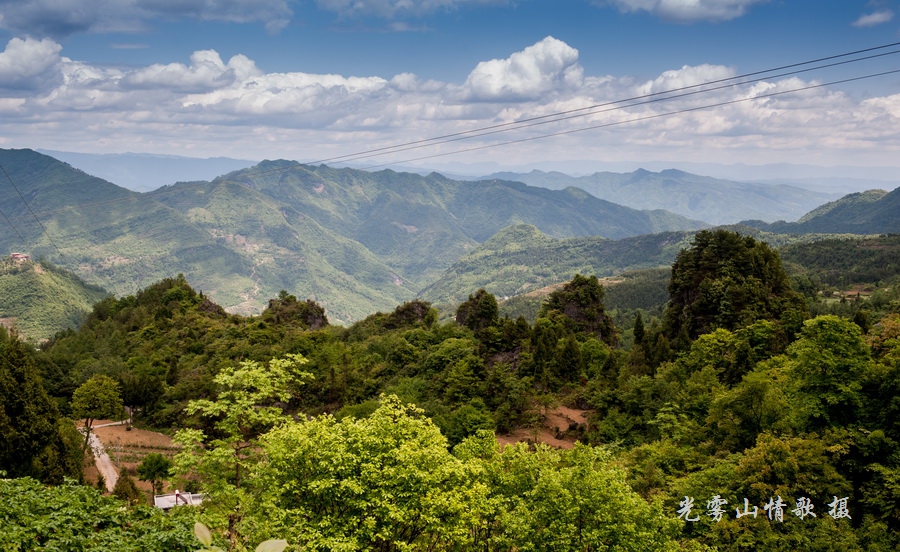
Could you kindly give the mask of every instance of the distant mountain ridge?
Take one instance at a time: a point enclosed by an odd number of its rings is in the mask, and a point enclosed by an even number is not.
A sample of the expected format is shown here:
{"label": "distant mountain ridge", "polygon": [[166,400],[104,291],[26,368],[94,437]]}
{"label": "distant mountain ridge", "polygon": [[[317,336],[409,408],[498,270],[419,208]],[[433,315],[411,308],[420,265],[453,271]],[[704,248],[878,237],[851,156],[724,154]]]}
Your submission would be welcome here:
{"label": "distant mountain ridge", "polygon": [[817,233],[884,234],[900,233],[900,187],[890,192],[882,190],[872,190],[847,195],[840,199],[823,205],[815,209],[796,222],[779,221],[772,223],[765,223],[761,221],[746,221],[745,224],[771,232],[794,234]]}
{"label": "distant mountain ridge", "polygon": [[582,189],[599,198],[637,209],[663,209],[694,219],[699,219],[714,225],[731,224],[750,219],[773,221],[780,220],[795,220],[821,204],[839,198],[838,194],[819,192],[788,185],[739,182],[697,175],[674,169],[655,172],[640,169],[629,173],[598,172],[588,176],[574,177],[558,172],[532,171],[528,173],[496,173],[487,177],[518,181],[550,189],[561,189],[571,186]]}
{"label": "distant mountain ridge", "polygon": [[132,192],[32,150],[0,150],[0,162],[22,195],[8,187],[0,188],[0,207],[15,231],[0,234],[0,247],[8,251],[24,250],[36,257],[43,256],[118,295],[129,294],[160,279],[183,272],[191,284],[233,312],[256,313],[281,290],[321,303],[333,322],[346,323],[410,300],[463,254],[508,225],[531,224],[553,237],[601,235],[613,238],[706,227],[704,223],[662,211],[639,211],[604,201],[576,189],[554,191],[506,181],[461,182],[435,174],[425,176],[389,171],[374,172],[308,166],[288,161],[270,161],[208,181],[180,182],[144,194]]}
{"label": "distant mountain ridge", "polygon": [[221,157],[205,159],[171,155],[161,155],[141,153],[99,154],[38,150],[39,152],[69,164],[87,173],[133,191],[146,192],[180,181],[209,180],[225,173],[254,165],[257,161],[244,160]]}

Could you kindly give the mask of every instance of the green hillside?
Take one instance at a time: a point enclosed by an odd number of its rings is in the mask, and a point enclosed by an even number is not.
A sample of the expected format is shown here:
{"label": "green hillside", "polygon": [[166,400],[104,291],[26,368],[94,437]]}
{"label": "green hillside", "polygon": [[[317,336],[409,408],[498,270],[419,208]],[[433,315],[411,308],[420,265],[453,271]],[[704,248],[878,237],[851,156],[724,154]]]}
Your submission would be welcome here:
{"label": "green hillside", "polygon": [[[246,314],[258,313],[268,299],[277,295],[280,290],[290,290],[293,294],[316,301],[328,310],[333,321],[343,323],[362,318],[377,309],[386,309],[411,296],[413,292],[393,269],[359,243],[325,228],[312,218],[251,187],[227,180],[212,182],[183,183],[165,188],[153,196],[167,205],[183,213],[192,224],[203,230],[243,259],[251,268],[248,277],[252,282],[252,289],[247,289],[243,280],[233,282],[230,289],[200,285],[219,301],[229,299],[225,304],[229,311]],[[193,273],[187,275],[194,285],[199,277]]]}
{"label": "green hillside", "polygon": [[[176,430],[181,449],[166,482],[172,488],[196,487],[209,497],[203,509],[184,508],[165,519],[202,519],[222,545],[228,537],[248,547],[275,535],[296,547],[433,550],[589,549],[600,543],[619,543],[642,523],[659,523],[615,548],[677,550],[896,550],[900,540],[896,497],[900,458],[897,394],[900,382],[897,275],[870,298],[828,302],[815,292],[801,296],[793,289],[777,252],[751,236],[719,229],[694,235],[672,265],[606,281],[580,274],[544,292],[534,321],[505,318],[494,294],[472,290],[454,320],[441,321],[429,303],[413,300],[345,327],[330,326],[317,305],[281,293],[259,317],[229,315],[180,277],[163,280],[135,295],[99,302],[83,326],[38,350],[18,346],[18,355],[0,355],[0,383],[8,389],[39,369],[52,402],[73,410],[77,390],[102,375],[120,388],[122,402],[137,408],[134,424]],[[32,481],[6,484],[17,500],[0,501],[14,549],[34,540],[36,531],[75,513]],[[525,225],[497,235],[485,245],[512,257],[559,242],[569,247],[578,241],[552,239]],[[106,548],[133,548],[148,528],[135,515],[168,533],[168,526],[122,504],[118,520],[103,523],[131,528]],[[867,251],[895,247],[890,237],[862,243],[856,254],[837,242],[821,241],[820,255],[848,254],[861,262]],[[667,279],[670,306],[625,321],[610,309],[643,309]],[[62,535],[76,544],[99,535],[95,525],[75,525],[77,532],[43,531],[39,542],[53,548]],[[28,453],[0,456],[0,468],[22,473],[42,451],[34,445]],[[644,243],[648,250],[682,246],[676,232],[668,243]],[[15,428],[37,425],[12,407]],[[620,248],[641,249],[635,238],[608,241]],[[799,519],[797,503],[815,507],[816,516]],[[70,503],[102,505],[95,498],[74,496]],[[0,332],[0,349],[16,352]],[[404,519],[408,532],[391,532]],[[555,521],[578,519],[555,530]]]}
{"label": "green hillside", "polygon": [[0,163],[16,187],[0,186],[0,210],[5,213],[11,230],[0,233],[0,251],[23,251],[35,258],[46,258],[59,266],[73,271],[89,283],[100,286],[117,295],[131,293],[152,282],[180,272],[190,274],[195,284],[204,289],[218,288],[241,278],[248,279],[244,288],[252,285],[248,277],[253,265],[216,240],[181,214],[144,195],[129,191],[77,170],[66,164],[29,150],[0,150]]}
{"label": "green hillside", "polygon": [[900,234],[878,236],[852,237],[845,236],[809,243],[800,243],[782,248],[780,253],[785,262],[795,267],[802,273],[815,276],[819,281],[832,286],[844,286],[863,283],[876,283],[890,280],[900,272]]}
{"label": "green hillside", "polygon": [[62,330],[75,328],[92,309],[94,304],[107,296],[107,292],[98,287],[88,285],[72,273],[49,264],[3,257],[0,261],[0,324],[11,327],[28,339],[35,342],[47,339]]}
{"label": "green hillside", "polygon": [[411,298],[467,252],[508,225],[531,224],[552,237],[600,236],[614,239],[669,230],[698,229],[705,225],[664,211],[638,211],[594,198],[581,190],[552,191],[507,181],[461,182],[434,175],[313,167],[287,161],[270,161],[206,182],[182,182],[144,194],[132,192],[30,150],[0,150],[0,162],[15,185],[0,188],[0,207],[12,232],[0,233],[0,251],[21,251],[50,260],[117,295],[127,295],[149,283],[180,273],[232,313],[260,313],[269,298],[283,290],[323,304],[333,322],[348,323]]}
{"label": "green hillside", "polygon": [[[427,176],[386,170],[373,173],[349,169],[337,169],[324,166],[313,167],[287,161],[267,161],[249,169],[228,174],[212,183],[236,182],[265,194],[335,233],[358,242],[381,259],[415,288],[421,288],[432,281],[461,256],[476,245],[511,225],[530,224],[552,237],[601,236],[614,239],[663,231],[697,229],[707,225],[662,211],[640,211],[603,201],[577,189],[556,191],[500,180],[469,182],[452,180],[435,173]],[[151,195],[170,206],[167,187]]]}
{"label": "green hillside", "polygon": [[893,191],[872,190],[847,195],[836,201],[831,202],[814,209],[795,223],[781,221],[770,224],[754,221],[746,223],[771,232],[796,234],[817,233],[883,234],[900,232],[900,188]]}
{"label": "green hillside", "polygon": [[463,301],[472,290],[483,288],[499,297],[514,296],[567,280],[576,274],[589,274],[601,277],[614,275],[629,270],[669,266],[680,249],[689,243],[693,232],[670,232],[613,240],[594,237],[559,239],[548,237],[532,226],[520,225],[503,230],[461,259],[447,270],[442,277],[422,291],[421,297],[437,304],[453,304]]}

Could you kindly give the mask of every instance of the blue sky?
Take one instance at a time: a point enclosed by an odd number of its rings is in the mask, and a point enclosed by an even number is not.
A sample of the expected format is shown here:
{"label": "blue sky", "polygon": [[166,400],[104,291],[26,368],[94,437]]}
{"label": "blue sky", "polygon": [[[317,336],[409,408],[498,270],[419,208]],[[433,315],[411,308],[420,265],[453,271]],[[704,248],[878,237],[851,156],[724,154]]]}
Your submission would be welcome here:
{"label": "blue sky", "polygon": [[[104,153],[139,152],[207,157],[280,158],[314,161],[501,124],[512,130],[516,121],[607,103],[900,41],[900,0],[227,0],[0,0],[0,147]],[[765,74],[760,80],[662,102],[597,112],[573,119],[365,159],[362,163],[490,163],[509,168],[542,161],[712,162],[738,164],[791,163],[900,166],[900,73],[817,89],[812,85],[900,69],[900,54],[794,75]]]}

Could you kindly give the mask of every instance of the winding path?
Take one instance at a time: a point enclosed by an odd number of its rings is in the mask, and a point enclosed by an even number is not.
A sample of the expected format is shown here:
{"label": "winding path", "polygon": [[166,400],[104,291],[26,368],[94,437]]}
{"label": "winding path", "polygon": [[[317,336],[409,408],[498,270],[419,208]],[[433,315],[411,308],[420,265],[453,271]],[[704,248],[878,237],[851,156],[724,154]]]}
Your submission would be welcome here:
{"label": "winding path", "polygon": [[[89,445],[93,452],[95,460],[95,464],[99,472],[105,480],[107,491],[112,492],[119,477],[117,469],[106,452],[103,444],[94,431],[91,431],[89,438]],[[92,430],[102,427],[121,425],[126,424],[128,420],[121,421],[93,426]],[[79,428],[83,435],[84,428]]]}

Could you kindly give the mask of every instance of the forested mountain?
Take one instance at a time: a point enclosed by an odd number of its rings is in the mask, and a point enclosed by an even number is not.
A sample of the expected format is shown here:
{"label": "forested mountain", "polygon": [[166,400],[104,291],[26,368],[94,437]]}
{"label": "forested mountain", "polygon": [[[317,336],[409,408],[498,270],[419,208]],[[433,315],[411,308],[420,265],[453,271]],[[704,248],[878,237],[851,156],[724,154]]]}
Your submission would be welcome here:
{"label": "forested mountain", "polygon": [[228,309],[237,312],[260,312],[267,299],[283,289],[323,304],[335,322],[348,322],[407,300],[470,249],[510,224],[528,223],[555,237],[598,235],[614,238],[678,229],[696,229],[705,225],[664,211],[639,211],[604,202],[579,190],[552,191],[504,181],[460,182],[433,175],[310,167],[287,161],[268,162],[206,182],[177,183],[146,194],[131,192],[31,150],[0,150],[0,163],[9,175],[8,186],[0,187],[0,206],[12,231],[0,233],[0,248],[44,257],[117,295],[132,293],[147,283],[180,273]]}
{"label": "forested mountain", "polygon": [[496,173],[487,178],[500,178],[552,189],[563,189],[570,186],[582,189],[599,198],[637,209],[664,209],[694,219],[702,220],[714,225],[734,224],[742,220],[757,219],[769,221],[782,220],[794,221],[817,206],[836,198],[836,194],[823,193],[788,185],[739,182],[697,175],[673,169],[656,172],[640,169],[630,173],[600,172],[585,176],[575,177],[557,172],[532,171],[528,173]]}
{"label": "forested mountain", "polygon": [[[206,522],[216,543],[237,550],[272,537],[287,539],[290,548],[421,550],[583,550],[605,543],[622,550],[895,550],[900,542],[898,491],[900,429],[897,416],[900,275],[884,280],[869,299],[822,302],[814,265],[807,274],[812,289],[792,290],[788,271],[775,250],[752,236],[721,229],[700,232],[682,246],[669,270],[668,304],[663,311],[642,309],[622,324],[609,309],[610,289],[593,275],[577,275],[546,293],[534,321],[502,317],[494,294],[472,289],[451,321],[441,321],[430,304],[412,300],[343,328],[331,325],[321,306],[282,292],[259,316],[230,315],[181,277],[162,280],[134,295],[100,301],[81,328],[57,336],[38,351],[1,338],[0,345],[17,354],[0,356],[0,386],[30,378],[34,401],[71,414],[78,390],[98,376],[117,381],[123,403],[136,408],[135,423],[178,430],[171,485],[202,489],[209,497],[197,515],[185,508],[162,520],[141,509],[125,510],[111,520],[105,503],[79,487],[44,489],[28,479],[0,480],[2,491],[24,495],[0,504],[8,528],[0,536],[0,546],[34,541],[53,548],[64,538],[87,549],[133,548],[138,540],[154,550],[190,548],[184,517]],[[29,443],[28,456],[42,459],[36,470],[22,455],[0,453],[0,468],[48,481],[64,472],[67,441],[58,441],[60,452],[50,457],[39,441]],[[584,414],[548,434],[572,449],[559,451],[538,443],[501,446],[497,439],[544,439],[550,411],[559,405]],[[861,239],[856,251],[835,240],[813,244],[827,258],[831,247],[864,263],[868,251],[896,246],[894,237]],[[44,528],[76,514],[59,496],[102,514],[103,530],[73,520],[54,532]],[[522,243],[534,248],[553,240],[528,227],[516,228]],[[33,423],[28,411],[0,396],[8,418]],[[657,290],[661,269],[645,278]],[[58,434],[44,427],[47,440]],[[505,244],[514,256],[514,239]]]}
{"label": "forested mountain", "polygon": [[421,297],[436,304],[456,304],[462,301],[471,290],[481,288],[501,297],[518,295],[570,279],[575,274],[592,274],[601,277],[610,276],[629,270],[670,266],[679,250],[688,244],[694,232],[669,232],[612,240],[596,237],[586,237],[559,239],[550,237],[529,225],[516,225],[503,230],[468,253],[446,270],[441,277],[422,291]]}
{"label": "forested mountain", "polygon": [[[578,273],[608,277],[630,271],[671,266],[678,252],[689,244],[696,232],[665,232],[613,240],[593,236],[561,239],[553,238],[528,225],[516,225],[503,230],[462,257],[444,272],[441,277],[421,292],[421,297],[438,305],[457,304],[473,289],[483,288],[503,298],[519,295],[565,281]],[[825,234],[792,235],[767,232],[748,226],[734,225],[719,228],[741,233],[767,242],[777,248],[791,244],[812,242],[837,237]]]}
{"label": "forested mountain", "polygon": [[807,243],[799,243],[786,246],[779,250],[782,259],[797,273],[816,278],[818,282],[837,287],[867,283],[882,284],[891,281],[900,271],[900,234],[877,236],[844,236]]}
{"label": "forested mountain", "polygon": [[[291,207],[331,231],[358,242],[400,271],[404,278],[419,286],[430,281],[465,251],[510,225],[518,223],[531,224],[553,237],[601,236],[613,239],[668,230],[703,228],[705,224],[661,211],[639,211],[600,200],[578,190],[553,191],[500,180],[469,182],[450,180],[436,173],[426,176],[387,170],[373,173],[348,169],[334,169],[326,166],[308,167],[295,162],[264,162],[253,168],[228,174],[208,184],[212,187],[228,182],[240,183]],[[171,191],[177,191],[178,185],[157,191],[152,196],[183,211],[191,209],[188,205],[167,200]]]}
{"label": "forested mountain", "polygon": [[102,288],[88,285],[74,274],[47,263],[36,262],[31,259],[0,258],[0,323],[35,342],[49,338],[60,331],[76,327],[92,309],[94,305],[108,295]]}
{"label": "forested mountain", "polygon": [[71,270],[90,284],[100,286],[115,294],[129,293],[175,273],[182,272],[191,274],[196,285],[204,289],[228,289],[229,285],[243,289],[251,287],[252,264],[188,220],[185,216],[145,195],[129,191],[30,150],[0,150],[0,162],[9,178],[0,189],[0,209],[6,215],[7,230],[0,233],[0,250],[27,252],[33,259],[46,258],[58,266]]}
{"label": "forested mountain", "polygon": [[795,223],[780,221],[768,224],[756,220],[744,223],[772,232],[798,234],[818,232],[823,233],[884,234],[900,232],[900,187],[890,192],[882,190],[872,190],[848,195],[814,209]]}

